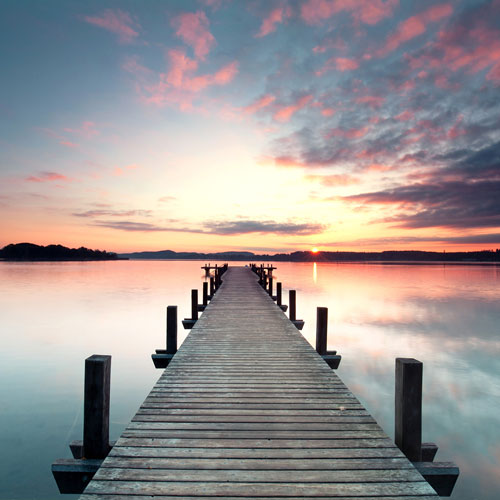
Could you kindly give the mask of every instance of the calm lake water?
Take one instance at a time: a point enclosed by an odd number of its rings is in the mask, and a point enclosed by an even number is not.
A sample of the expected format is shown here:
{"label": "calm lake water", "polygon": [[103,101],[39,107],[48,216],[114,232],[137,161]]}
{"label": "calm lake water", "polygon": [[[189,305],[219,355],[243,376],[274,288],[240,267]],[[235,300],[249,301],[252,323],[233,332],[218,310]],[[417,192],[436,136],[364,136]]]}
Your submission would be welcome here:
{"label": "calm lake water", "polygon": [[[305,320],[303,335],[314,344],[316,306],[329,307],[329,349],[337,349],[343,358],[338,373],[392,438],[394,422],[394,358],[415,357],[424,363],[423,439],[439,444],[438,461],[456,461],[462,472],[452,497],[457,500],[498,500],[500,488],[500,268],[495,266],[278,263],[274,279],[283,282],[285,304],[289,287],[297,290],[297,317]],[[52,499],[60,497],[49,467],[56,458],[70,457],[68,442],[82,437],[83,383],[84,359],[93,354],[112,354],[111,419],[111,439],[117,439],[161,373],[154,368],[149,355],[165,343],[165,305],[179,305],[179,318],[190,317],[190,288],[201,288],[203,261],[121,261],[84,263],[0,263],[0,499]],[[182,342],[186,331],[180,330]]]}

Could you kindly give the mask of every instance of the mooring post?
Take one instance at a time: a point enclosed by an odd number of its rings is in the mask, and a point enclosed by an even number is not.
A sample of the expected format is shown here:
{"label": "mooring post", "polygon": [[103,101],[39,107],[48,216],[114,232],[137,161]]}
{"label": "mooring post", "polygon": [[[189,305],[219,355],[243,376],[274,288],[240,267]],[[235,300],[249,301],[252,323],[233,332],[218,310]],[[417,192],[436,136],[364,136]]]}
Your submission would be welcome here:
{"label": "mooring post", "polygon": [[208,282],[204,281],[206,282],[203,282],[203,304],[205,307],[208,303]]}
{"label": "mooring post", "polygon": [[395,374],[396,378],[395,385],[395,443],[411,462],[420,462],[422,458],[421,446],[422,440],[422,380],[423,366],[421,362],[411,358],[396,358]]}
{"label": "mooring post", "polygon": [[152,360],[156,368],[166,368],[177,351],[177,306],[167,306],[166,313],[166,349],[156,349],[156,352],[152,356]]}
{"label": "mooring post", "polygon": [[191,319],[196,321],[198,318],[198,290],[196,289],[192,289],[191,294]]}
{"label": "mooring post", "polygon": [[101,459],[106,457],[110,450],[109,439],[110,384],[111,364],[111,356],[107,355],[93,355],[85,360],[84,405],[83,455],[88,459]]}
{"label": "mooring post", "polygon": [[166,337],[166,354],[175,354],[177,351],[177,306],[167,306],[167,314]]}
{"label": "mooring post", "polygon": [[271,276],[269,276],[268,283],[268,292],[270,297],[272,298],[273,296],[273,277]]}
{"label": "mooring post", "polygon": [[316,350],[327,364],[333,369],[337,369],[341,360],[341,356],[337,355],[337,351],[327,351],[328,323],[328,308],[324,307],[318,307],[317,310],[316,339]]}
{"label": "mooring post", "polygon": [[215,294],[215,280],[213,276],[211,276],[210,279],[210,300],[212,299],[214,294]]}
{"label": "mooring post", "polygon": [[281,306],[282,304],[282,284],[281,282],[277,282],[276,289],[276,302],[278,306]]}
{"label": "mooring post", "polygon": [[328,309],[325,307],[317,307],[317,314],[316,337],[316,350],[318,354],[323,355],[327,354],[327,336],[328,314]]}
{"label": "mooring post", "polygon": [[292,322],[296,320],[296,291],[294,290],[289,290],[289,318]]}

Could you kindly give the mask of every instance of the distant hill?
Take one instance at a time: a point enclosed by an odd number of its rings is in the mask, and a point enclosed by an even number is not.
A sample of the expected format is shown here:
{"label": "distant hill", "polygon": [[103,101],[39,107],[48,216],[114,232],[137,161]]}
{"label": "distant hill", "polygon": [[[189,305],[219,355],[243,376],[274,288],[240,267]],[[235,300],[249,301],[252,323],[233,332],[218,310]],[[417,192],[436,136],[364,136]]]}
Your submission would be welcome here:
{"label": "distant hill", "polygon": [[119,257],[134,259],[148,259],[171,260],[223,260],[242,261],[255,260],[256,256],[255,253],[242,251],[243,252],[231,251],[212,253],[184,252],[177,252],[169,250],[164,250],[162,251],[149,251],[119,254]]}
{"label": "distant hill", "polygon": [[289,253],[283,253],[271,255],[265,254],[255,254],[251,252],[243,252],[233,251],[213,253],[179,252],[167,250],[152,252],[153,251],[121,254],[118,256],[133,259],[185,260],[227,261],[227,260],[248,262],[255,261],[323,262],[466,262],[500,262],[500,250],[492,251],[458,252],[451,252],[401,251],[366,252],[323,252],[314,253],[307,251],[300,251]]}
{"label": "distant hill", "polygon": [[10,244],[4,247],[0,252],[0,259],[12,261],[84,261],[107,260],[118,260],[119,258],[116,253],[97,250],[93,250],[82,247],[77,249],[65,247],[61,245],[55,245],[41,246],[29,243],[22,243],[18,244]]}

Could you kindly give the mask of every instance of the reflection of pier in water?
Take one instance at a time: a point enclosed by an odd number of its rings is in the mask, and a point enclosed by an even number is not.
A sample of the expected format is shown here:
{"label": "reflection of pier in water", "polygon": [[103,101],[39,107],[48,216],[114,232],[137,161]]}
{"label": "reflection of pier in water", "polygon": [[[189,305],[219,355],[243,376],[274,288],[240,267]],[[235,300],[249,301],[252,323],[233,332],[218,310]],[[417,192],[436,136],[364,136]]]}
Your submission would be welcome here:
{"label": "reflection of pier in water", "polygon": [[[419,471],[437,488],[455,482],[457,473],[451,464],[432,464],[433,446],[423,446],[410,428],[420,424],[420,413],[410,406],[411,396],[401,384],[399,435],[400,446],[415,463],[410,461],[389,438],[329,366],[337,367],[341,356],[326,350],[326,309],[318,308],[317,346],[315,351],[297,330],[304,324],[295,318],[295,293],[290,295],[290,321],[273,302],[281,303],[281,289],[273,296],[272,273],[259,266],[228,268],[225,264],[216,271],[214,292],[199,319],[197,295],[192,294],[192,330],[177,352],[177,308],[169,306],[167,348],[152,356],[157,366],[168,366],[130,423],[104,459],[86,454],[86,445],[73,445],[79,457],[86,456],[89,460],[59,461],[52,467],[59,484],[79,480],[83,485],[95,473],[81,498],[87,500],[118,499],[138,500],[150,496],[173,497],[271,498],[392,498],[428,500],[438,497]],[[416,365],[409,360],[400,360],[399,367],[402,383]],[[88,466],[83,479],[70,478],[83,464]],[[101,444],[108,448],[108,436],[101,432]],[[102,411],[101,420],[107,432],[106,417]],[[402,414],[412,411],[410,420]]]}

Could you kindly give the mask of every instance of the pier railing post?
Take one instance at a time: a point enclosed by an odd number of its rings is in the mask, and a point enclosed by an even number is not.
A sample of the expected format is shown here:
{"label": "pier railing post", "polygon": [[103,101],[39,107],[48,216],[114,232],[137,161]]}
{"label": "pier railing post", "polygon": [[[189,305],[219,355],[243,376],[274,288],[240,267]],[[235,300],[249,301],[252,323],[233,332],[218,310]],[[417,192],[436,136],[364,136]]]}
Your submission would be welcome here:
{"label": "pier railing post", "polygon": [[268,292],[270,297],[272,298],[273,296],[273,277],[271,276],[269,276],[268,285]]}
{"label": "pier railing post", "polygon": [[420,462],[422,457],[421,447],[422,439],[422,363],[412,358],[396,358],[395,375],[396,375],[395,388],[395,443],[411,462]]}
{"label": "pier railing post", "polygon": [[294,290],[289,290],[289,318],[292,322],[296,320],[296,291]]}
{"label": "pier railing post", "polygon": [[328,309],[325,307],[317,307],[317,314],[316,337],[316,350],[318,354],[323,355],[327,353],[327,336],[328,314]]}
{"label": "pier railing post", "polygon": [[191,319],[193,320],[197,320],[198,318],[198,290],[196,289],[192,289],[191,294]]}
{"label": "pier railing post", "polygon": [[282,284],[281,282],[277,282],[276,289],[276,302],[278,306],[281,306],[282,304]]}
{"label": "pier railing post", "polygon": [[177,351],[177,306],[167,306],[167,314],[166,337],[166,354],[175,354]]}
{"label": "pier railing post", "polygon": [[208,303],[208,282],[204,281],[206,282],[203,282],[203,304],[205,307]]}
{"label": "pier railing post", "polygon": [[101,459],[106,457],[110,449],[109,438],[110,383],[111,365],[111,356],[107,355],[93,355],[85,360],[84,406],[83,454],[88,459]]}
{"label": "pier railing post", "polygon": [[215,280],[213,276],[211,276],[210,279],[210,300],[212,299],[214,294],[215,294]]}

